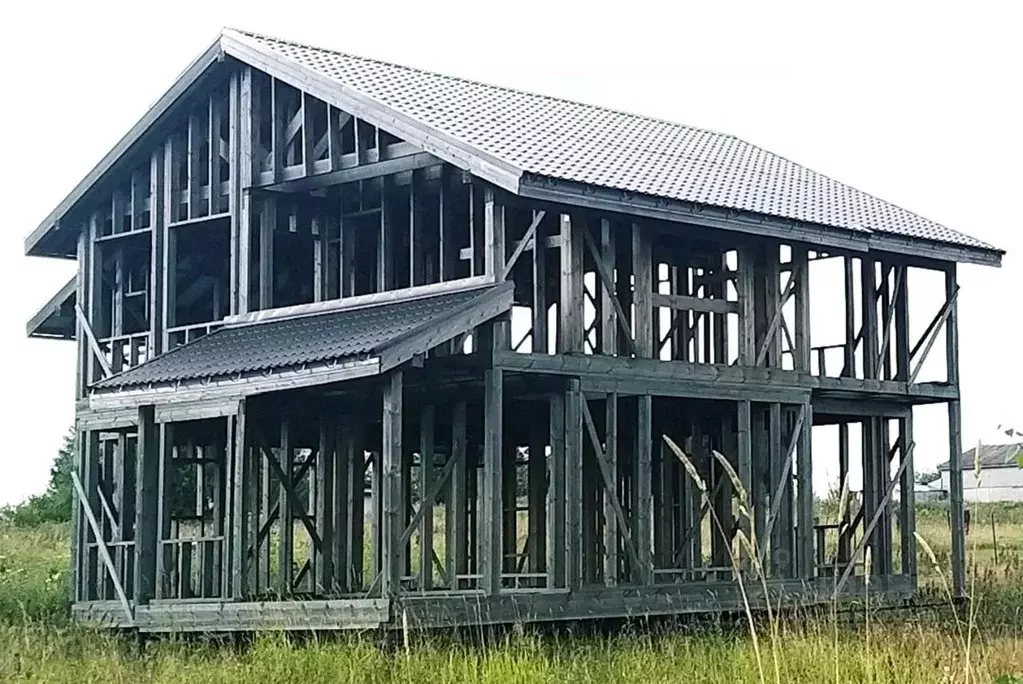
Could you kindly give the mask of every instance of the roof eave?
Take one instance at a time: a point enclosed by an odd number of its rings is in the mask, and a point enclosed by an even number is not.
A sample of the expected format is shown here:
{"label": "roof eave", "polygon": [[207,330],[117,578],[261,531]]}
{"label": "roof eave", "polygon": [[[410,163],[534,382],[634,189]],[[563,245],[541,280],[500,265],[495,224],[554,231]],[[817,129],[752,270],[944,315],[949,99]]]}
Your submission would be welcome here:
{"label": "roof eave", "polygon": [[782,239],[809,242],[834,249],[866,253],[870,248],[870,232],[826,227],[799,221],[778,218],[752,212],[723,208],[588,185],[541,176],[525,175],[522,180],[519,195],[536,200],[570,204],[600,211],[620,212],[640,216]]}
{"label": "roof eave", "polygon": [[816,244],[836,249],[858,252],[883,251],[939,261],[963,263],[1000,267],[1004,250],[980,248],[898,236],[882,232],[857,231],[737,210],[693,203],[589,185],[526,173],[520,183],[519,195],[532,199],[577,205],[596,210],[621,212],[646,217]]}
{"label": "roof eave", "polygon": [[60,221],[122,158],[168,111],[199,79],[209,67],[223,59],[222,35],[218,35],[211,45],[198,56],[139,120],[25,239],[24,248],[26,255],[65,258],[73,257],[65,250],[53,249],[59,245],[52,245],[55,234],[60,228]]}
{"label": "roof eave", "polygon": [[64,303],[76,295],[77,287],[77,273],[49,300],[39,310],[26,324],[26,332],[28,337],[39,337],[65,339],[74,339],[73,330],[71,336],[46,334],[39,332],[50,317],[59,312]]}

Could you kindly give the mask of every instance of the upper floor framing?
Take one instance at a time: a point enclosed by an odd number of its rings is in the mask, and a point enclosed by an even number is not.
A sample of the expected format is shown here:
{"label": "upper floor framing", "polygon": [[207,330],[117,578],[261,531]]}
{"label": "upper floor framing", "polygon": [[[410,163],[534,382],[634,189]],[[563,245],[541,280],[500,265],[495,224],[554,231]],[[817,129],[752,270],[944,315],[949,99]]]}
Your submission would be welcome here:
{"label": "upper floor framing", "polygon": [[[512,342],[517,352],[622,356],[707,365],[727,374],[729,368],[771,368],[812,377],[912,384],[943,325],[954,323],[956,259],[983,261],[976,251],[884,236],[876,238],[768,217],[617,193],[520,173],[495,158],[469,154],[454,140],[291,65],[272,62],[226,34],[191,66],[174,87],[26,242],[28,253],[79,258],[75,321],[80,347],[80,397],[91,382],[209,332],[230,316],[480,276],[515,280],[520,331]],[[826,260],[841,260],[837,282],[844,297],[844,327],[810,337],[810,275]],[[916,268],[944,272],[946,298],[929,324],[910,340],[908,274]],[[29,331],[62,330],[54,321],[69,322],[69,296],[49,302]],[[926,396],[952,397],[955,379],[944,377],[945,388],[927,387]]]}

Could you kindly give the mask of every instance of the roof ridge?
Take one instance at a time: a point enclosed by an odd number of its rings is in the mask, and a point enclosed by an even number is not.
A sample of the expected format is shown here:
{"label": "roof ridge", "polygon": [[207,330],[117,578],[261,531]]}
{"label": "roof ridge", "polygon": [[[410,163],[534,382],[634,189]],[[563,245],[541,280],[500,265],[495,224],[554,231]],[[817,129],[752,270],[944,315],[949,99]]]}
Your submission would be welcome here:
{"label": "roof ridge", "polygon": [[[687,124],[660,117],[617,108],[524,89],[471,78],[464,77],[371,57],[350,53],[335,49],[271,35],[233,28],[225,28],[225,31],[232,31],[248,37],[273,41],[297,47],[321,51],[344,57],[407,70],[413,72],[464,82],[508,92],[543,98],[552,101],[587,107],[602,111],[640,118],[649,121],[708,133],[752,144],[731,133],[704,127]],[[769,150],[760,147],[763,151],[775,154]]]}
{"label": "roof ridge", "polygon": [[[439,72],[432,70],[346,52],[336,49],[273,35],[225,26],[224,32],[234,32],[253,39],[272,41],[286,45],[328,53],[346,58],[405,70],[411,72],[472,84],[505,92],[542,98],[549,101],[585,107],[598,111],[618,114],[664,125],[712,135],[736,141],[836,184],[841,187],[870,197],[885,205],[912,215],[916,218],[936,224],[947,230],[955,231],[945,224],[926,218],[923,214],[886,199],[876,194],[859,189],[833,176],[816,170],[809,166],[734,134],[700,126],[696,126],[646,114],[562,97]],[[696,162],[712,168],[720,168],[720,164],[686,156],[692,162]],[[870,234],[883,228],[861,224],[857,227]],[[810,182],[804,178],[799,185],[806,187],[810,186]],[[996,249],[990,244],[977,240],[989,248]],[[758,175],[765,176],[762,169],[757,171]]]}

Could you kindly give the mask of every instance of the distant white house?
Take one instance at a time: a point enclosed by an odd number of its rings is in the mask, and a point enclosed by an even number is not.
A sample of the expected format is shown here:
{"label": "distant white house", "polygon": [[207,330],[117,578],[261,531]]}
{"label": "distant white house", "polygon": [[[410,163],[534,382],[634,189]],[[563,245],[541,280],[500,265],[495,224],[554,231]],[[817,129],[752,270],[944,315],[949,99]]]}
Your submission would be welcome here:
{"label": "distant white house", "polygon": [[[997,445],[981,445],[979,459],[980,471],[978,476],[976,467],[977,463],[977,447],[964,453],[962,458],[963,474],[963,501],[971,502],[1023,501],[1023,471],[1018,460],[1023,457],[1023,443]],[[949,492],[949,463],[945,462],[938,466],[941,479],[941,489]]]}

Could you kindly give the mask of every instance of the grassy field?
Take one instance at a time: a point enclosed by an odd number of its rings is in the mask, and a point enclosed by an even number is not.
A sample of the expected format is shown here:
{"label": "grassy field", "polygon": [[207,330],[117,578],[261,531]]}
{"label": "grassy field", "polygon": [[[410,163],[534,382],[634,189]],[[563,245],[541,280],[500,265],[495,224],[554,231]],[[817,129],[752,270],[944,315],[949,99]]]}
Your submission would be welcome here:
{"label": "grassy field", "polygon": [[[65,526],[0,527],[0,681],[79,682],[414,682],[836,682],[1023,682],[1023,634],[1023,507],[975,507],[970,538],[973,619],[965,608],[958,617],[947,607],[914,612],[868,611],[836,617],[827,611],[759,626],[757,648],[744,623],[729,627],[627,629],[614,635],[496,636],[485,647],[411,634],[408,647],[385,653],[371,638],[288,639],[281,635],[265,635],[249,646],[235,648],[194,641],[186,643],[167,640],[150,644],[141,656],[128,641],[68,624],[66,603],[67,533]],[[948,561],[948,530],[943,510],[923,508],[918,511],[919,532],[930,544],[939,565]],[[930,558],[923,552],[919,562],[932,598],[940,601],[943,586]]]}

